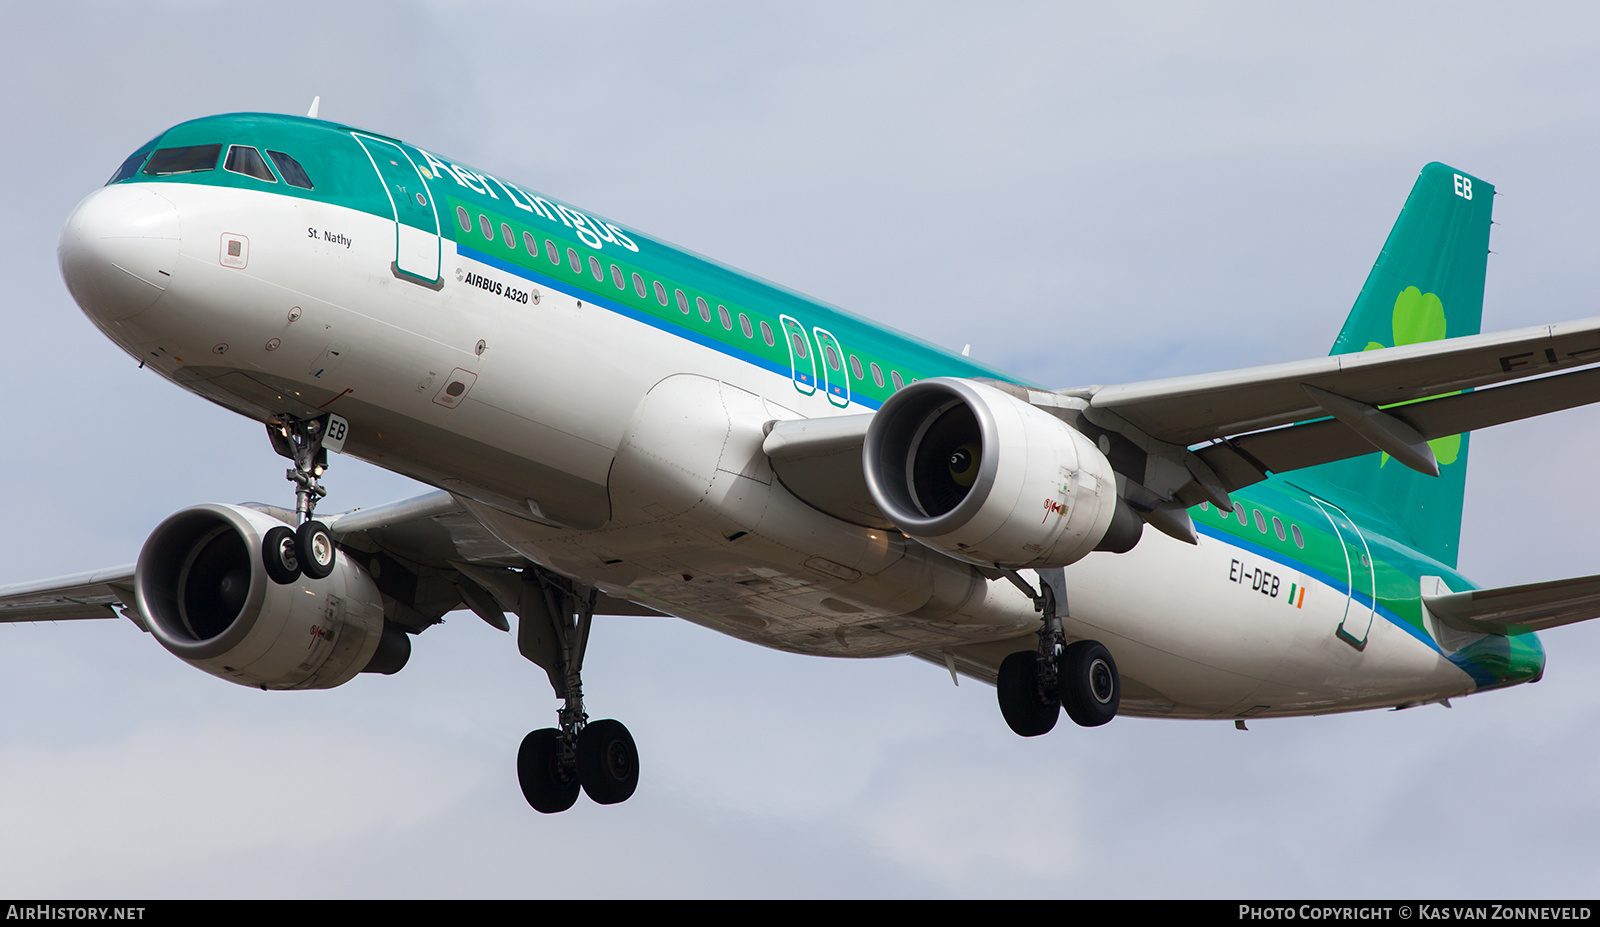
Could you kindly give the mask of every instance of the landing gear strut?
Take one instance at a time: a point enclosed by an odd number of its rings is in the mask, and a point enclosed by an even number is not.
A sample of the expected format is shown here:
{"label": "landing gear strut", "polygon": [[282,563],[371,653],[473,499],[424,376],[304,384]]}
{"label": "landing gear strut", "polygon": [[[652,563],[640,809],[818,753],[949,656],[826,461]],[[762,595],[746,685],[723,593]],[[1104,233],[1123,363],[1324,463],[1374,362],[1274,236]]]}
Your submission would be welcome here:
{"label": "landing gear strut", "polygon": [[519,616],[518,647],[523,655],[545,669],[557,697],[563,699],[558,728],[537,729],[526,736],[518,752],[518,777],[524,796],[536,811],[551,813],[567,810],[574,804],[580,789],[599,805],[625,802],[637,788],[639,768],[637,747],[625,726],[612,719],[589,722],[583,703],[581,669],[598,592],[529,563],[524,570],[517,610]]}
{"label": "landing gear strut", "polygon": [[1040,588],[1037,592],[1013,570],[1004,571],[1007,578],[1030,596],[1042,618],[1037,651],[1020,651],[1007,656],[998,670],[997,693],[1002,714],[1014,733],[1027,737],[1043,735],[1053,728],[1063,706],[1072,720],[1081,726],[1099,726],[1112,720],[1120,704],[1120,678],[1109,650],[1096,641],[1084,640],[1067,644],[1058,609],[1058,589],[1062,595],[1061,608],[1064,612],[1064,573],[1060,568],[1039,571]]}
{"label": "landing gear strut", "polygon": [[275,452],[294,461],[294,467],[286,471],[286,478],[295,485],[298,530],[282,526],[271,529],[263,539],[262,558],[269,577],[278,584],[290,584],[302,574],[313,579],[325,578],[332,573],[336,558],[336,548],[327,527],[314,519],[315,505],[327,493],[319,478],[327,469],[327,449],[340,449],[349,426],[343,418],[331,414],[315,419],[305,420],[284,414],[276,417],[266,427]]}

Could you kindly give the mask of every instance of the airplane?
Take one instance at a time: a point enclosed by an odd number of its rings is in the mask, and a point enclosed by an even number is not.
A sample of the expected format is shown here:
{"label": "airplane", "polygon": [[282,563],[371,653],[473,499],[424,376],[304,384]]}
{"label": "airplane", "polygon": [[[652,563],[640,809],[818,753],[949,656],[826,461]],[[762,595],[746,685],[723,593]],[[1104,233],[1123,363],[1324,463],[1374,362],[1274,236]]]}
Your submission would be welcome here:
{"label": "airplane", "polygon": [[[559,705],[556,726],[532,730],[518,748],[518,781],[530,806],[543,813],[630,798],[641,763],[626,725],[586,714],[581,673],[594,615],[672,615],[754,644],[800,654],[862,658],[908,654],[995,687],[1003,721],[1020,736],[1043,736],[1065,714],[1086,728],[1127,716],[1233,720],[1418,706],[1540,679],[1545,653],[1535,632],[1600,615],[1600,576],[1480,590],[1455,569],[1470,431],[1600,400],[1600,318],[1480,334],[1493,185],[1439,162],[1425,166],[1328,356],[1147,382],[1059,389],[1030,383],[391,136],[316,118],[244,112],[185,121],[142,145],[66,219],[57,253],[72,298],[107,337],[166,380],[264,425],[273,451],[289,460],[295,506],[198,504],[165,519],[129,565],[0,588],[0,622],[126,617],[186,663],[225,680],[265,690],[329,688],[404,667],[416,636],[459,608],[516,637],[517,651],[545,672]],[[419,497],[319,518],[332,451],[436,486]]]}

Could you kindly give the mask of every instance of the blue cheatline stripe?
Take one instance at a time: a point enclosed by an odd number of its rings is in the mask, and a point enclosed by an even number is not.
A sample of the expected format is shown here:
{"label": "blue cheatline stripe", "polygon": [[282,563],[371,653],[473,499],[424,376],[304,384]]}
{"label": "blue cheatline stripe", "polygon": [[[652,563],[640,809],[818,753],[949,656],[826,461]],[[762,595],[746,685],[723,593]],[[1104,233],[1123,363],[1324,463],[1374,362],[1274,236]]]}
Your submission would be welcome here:
{"label": "blue cheatline stripe", "polygon": [[[1352,589],[1350,595],[1356,602],[1373,608],[1374,612],[1392,625],[1404,631],[1467,674],[1481,687],[1498,684],[1501,680],[1488,670],[1460,653],[1445,654],[1439,646],[1427,633],[1405,621],[1389,609],[1358,591]],[[1345,585],[1345,580],[1333,577],[1287,555],[1203,523],[1195,522],[1196,530],[1202,534],[1302,573],[1327,587],[1337,595],[1337,585]]]}
{"label": "blue cheatline stripe", "polygon": [[[696,343],[733,358],[790,379],[795,375],[789,366],[775,363],[766,358],[685,326],[661,319],[627,305],[483,252],[457,242],[458,255],[482,263],[585,302],[645,324],[671,335]],[[869,397],[851,395],[850,404],[876,410],[882,403]]]}

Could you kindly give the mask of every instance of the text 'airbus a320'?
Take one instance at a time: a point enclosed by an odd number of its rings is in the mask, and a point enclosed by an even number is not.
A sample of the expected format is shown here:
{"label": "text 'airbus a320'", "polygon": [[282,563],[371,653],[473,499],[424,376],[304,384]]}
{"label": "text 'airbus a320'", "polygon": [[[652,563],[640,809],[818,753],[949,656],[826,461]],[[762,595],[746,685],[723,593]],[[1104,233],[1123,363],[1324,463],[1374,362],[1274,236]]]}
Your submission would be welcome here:
{"label": "text 'airbus a320'", "polygon": [[[582,791],[604,804],[634,793],[640,760],[625,726],[585,715],[581,672],[593,614],[668,614],[768,648],[840,658],[910,654],[995,685],[1005,722],[1025,737],[1049,732],[1062,712],[1085,727],[1127,715],[1236,720],[1422,704],[1539,679],[1545,656],[1534,631],[1600,615],[1600,576],[1484,591],[1455,571],[1470,430],[1600,400],[1600,318],[1490,335],[1479,334],[1493,187],[1441,163],[1425,166],[1328,357],[1200,376],[1067,390],[1038,387],[392,137],[309,117],[238,113],[183,122],[142,146],[74,210],[60,236],[59,265],[73,298],[103,333],[154,373],[265,426],[273,449],[288,459],[296,506],[198,504],[163,521],[130,566],[0,588],[0,622],[126,616],[187,663],[231,682],[263,689],[329,688],[405,665],[415,636],[460,607],[504,631],[515,613],[517,649],[546,672],[560,704],[558,725],[529,733],[517,757],[521,789],[538,811],[566,810]],[[318,517],[329,450],[435,485],[434,493],[376,508]]]}

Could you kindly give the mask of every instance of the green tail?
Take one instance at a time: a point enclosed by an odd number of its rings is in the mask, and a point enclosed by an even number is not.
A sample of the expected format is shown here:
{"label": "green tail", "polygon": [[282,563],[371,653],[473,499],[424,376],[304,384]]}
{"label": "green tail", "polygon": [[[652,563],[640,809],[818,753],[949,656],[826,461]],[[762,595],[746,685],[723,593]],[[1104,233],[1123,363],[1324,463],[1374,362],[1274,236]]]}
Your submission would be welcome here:
{"label": "green tail", "polygon": [[[1480,333],[1493,192],[1491,184],[1435,161],[1423,168],[1330,353],[1334,355]],[[1464,434],[1429,441],[1442,473],[1437,479],[1418,473],[1380,453],[1327,464],[1295,473],[1292,480],[1350,510],[1386,524],[1422,553],[1453,568],[1457,562],[1469,436]]]}

